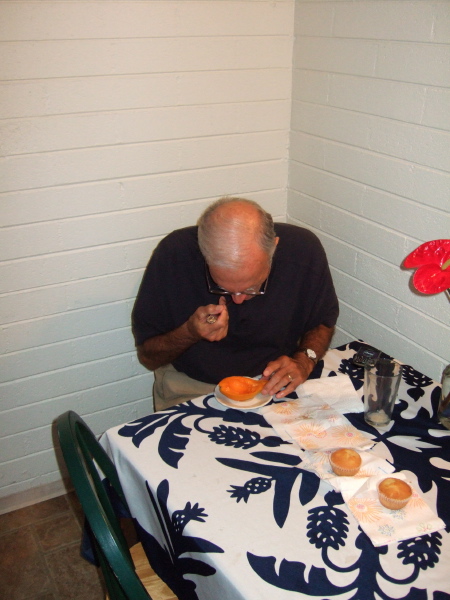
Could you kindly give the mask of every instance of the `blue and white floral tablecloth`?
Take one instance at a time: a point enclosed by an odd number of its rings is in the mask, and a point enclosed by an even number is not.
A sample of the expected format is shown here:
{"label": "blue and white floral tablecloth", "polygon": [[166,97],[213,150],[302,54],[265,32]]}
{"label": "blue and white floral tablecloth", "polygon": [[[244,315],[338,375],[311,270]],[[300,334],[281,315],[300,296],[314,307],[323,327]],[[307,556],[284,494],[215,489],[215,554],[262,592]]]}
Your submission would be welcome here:
{"label": "blue and white floral tablecloth", "polygon": [[[223,407],[211,394],[107,431],[101,440],[115,462],[133,516],[137,521],[141,540],[155,567],[181,600],[301,600],[308,598],[346,600],[450,600],[450,432],[437,423],[436,412],[440,391],[440,385],[405,364],[392,424],[380,431],[366,424],[362,412],[345,415],[353,425],[373,437],[377,454],[393,464],[396,469],[417,479],[423,498],[445,523],[445,529],[376,548],[359,526],[340,494],[311,471],[302,469],[301,455],[295,445],[281,439],[257,410],[246,411]],[[363,369],[354,365],[351,360],[360,343],[355,342],[329,352],[315,369],[314,376],[326,377],[344,373],[350,377],[358,394],[363,395]]]}

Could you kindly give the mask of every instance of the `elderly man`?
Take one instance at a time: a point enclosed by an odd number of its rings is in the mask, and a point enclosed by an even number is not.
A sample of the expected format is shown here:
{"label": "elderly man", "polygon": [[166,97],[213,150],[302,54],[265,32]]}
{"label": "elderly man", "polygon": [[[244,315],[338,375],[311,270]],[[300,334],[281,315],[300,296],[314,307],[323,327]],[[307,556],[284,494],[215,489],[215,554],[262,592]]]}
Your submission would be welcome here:
{"label": "elderly man", "polygon": [[263,376],[267,381],[262,393],[284,397],[306,380],[329,346],[338,314],[338,303],[324,250],[318,238],[306,229],[287,224],[274,224],[271,216],[253,201],[237,198],[223,198],[208,207],[198,221],[198,227],[189,227],[173,232],[161,241],[153,254],[145,272],[133,311],[133,330],[140,362],[155,373],[154,398],[155,410],[162,410],[183,401],[211,392],[222,378],[232,375]]}

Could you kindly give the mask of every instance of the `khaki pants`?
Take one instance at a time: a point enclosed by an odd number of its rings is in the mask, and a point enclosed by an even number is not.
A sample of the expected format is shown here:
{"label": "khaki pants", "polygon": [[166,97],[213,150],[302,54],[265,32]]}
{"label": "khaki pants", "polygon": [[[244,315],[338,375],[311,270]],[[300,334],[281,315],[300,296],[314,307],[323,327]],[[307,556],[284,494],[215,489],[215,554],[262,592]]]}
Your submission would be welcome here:
{"label": "khaki pants", "polygon": [[154,375],[155,380],[153,388],[154,410],[157,411],[164,410],[178,404],[191,399],[208,394],[213,393],[215,385],[193,379],[175,369],[171,363],[155,370]]}

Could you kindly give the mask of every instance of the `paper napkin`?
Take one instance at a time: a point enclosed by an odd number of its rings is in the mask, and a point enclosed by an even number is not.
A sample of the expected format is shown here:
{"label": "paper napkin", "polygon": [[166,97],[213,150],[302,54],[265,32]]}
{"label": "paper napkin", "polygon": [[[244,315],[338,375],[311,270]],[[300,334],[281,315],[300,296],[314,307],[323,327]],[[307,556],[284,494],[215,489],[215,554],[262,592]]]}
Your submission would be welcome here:
{"label": "paper napkin", "polygon": [[406,506],[399,510],[391,510],[386,508],[379,502],[377,486],[380,481],[396,470],[389,462],[369,452],[359,452],[362,459],[362,464],[358,473],[351,477],[336,476],[332,470],[329,460],[330,452],[303,452],[302,457],[302,467],[315,473],[322,479],[327,481],[335,490],[340,492],[349,509],[362,529],[368,536],[376,547],[412,538],[437,531],[445,528],[445,524],[429,506],[418,490],[417,480],[413,482],[401,472],[396,472],[394,477],[405,480],[413,489],[413,496]]}
{"label": "paper napkin", "polygon": [[364,408],[361,398],[356,391],[349,376],[339,372],[336,376],[318,378],[305,381],[304,383],[297,387],[296,392],[300,399],[308,397],[313,398],[318,402],[326,403],[342,414],[347,413],[356,413],[363,412]]}
{"label": "paper napkin", "polygon": [[[362,403],[347,375],[310,380],[296,388],[299,399],[272,403],[260,409],[266,420],[282,439],[297,443],[302,460],[302,468],[312,471],[342,494],[344,501],[362,529],[376,547],[409,539],[445,528],[445,524],[429,506],[419,491],[417,481],[411,481],[401,472],[395,473],[395,477],[403,479],[413,488],[413,497],[403,509],[391,510],[382,506],[378,498],[377,483],[396,470],[389,462],[369,450],[375,443],[370,435],[353,427],[343,413],[363,411]],[[332,451],[344,447],[354,448],[361,454],[362,462],[360,470],[354,477],[344,477],[335,475],[330,466],[329,457]]]}
{"label": "paper napkin", "polygon": [[399,510],[391,510],[382,506],[378,498],[377,485],[386,475],[371,476],[357,491],[346,489],[341,490],[345,502],[363,530],[368,536],[376,547],[432,533],[445,528],[445,524],[429,506],[419,491],[417,482],[412,482],[401,472],[396,472],[394,476],[405,481],[413,488],[413,496],[404,508]]}
{"label": "paper napkin", "polygon": [[348,491],[353,494],[371,477],[380,475],[385,476],[395,471],[394,466],[384,459],[377,456],[372,451],[358,451],[362,460],[361,466],[357,474],[351,477],[341,476],[337,476],[333,471],[330,464],[330,459],[331,451],[323,452],[307,452],[302,453],[302,468],[315,472],[321,479],[325,480],[332,485],[335,490],[341,492]]}
{"label": "paper napkin", "polygon": [[287,402],[274,403],[260,409],[264,417],[282,439],[295,441],[302,449],[307,450],[323,451],[346,447],[364,450],[373,446],[374,442],[370,435],[357,429],[341,414],[328,404],[318,400],[313,396]]}

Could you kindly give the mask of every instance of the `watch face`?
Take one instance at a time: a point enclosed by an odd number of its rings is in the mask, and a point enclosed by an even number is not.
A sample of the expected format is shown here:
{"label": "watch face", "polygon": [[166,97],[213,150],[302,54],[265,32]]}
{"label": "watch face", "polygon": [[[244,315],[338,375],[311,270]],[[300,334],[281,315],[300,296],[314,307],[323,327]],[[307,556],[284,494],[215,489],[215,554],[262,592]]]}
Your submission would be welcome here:
{"label": "watch face", "polygon": [[311,349],[307,349],[306,352],[308,357],[314,360],[318,357],[317,356],[316,353],[312,350]]}

